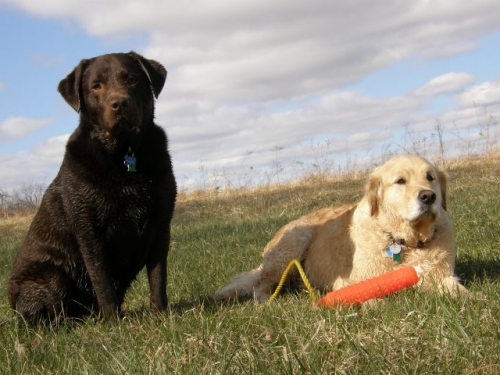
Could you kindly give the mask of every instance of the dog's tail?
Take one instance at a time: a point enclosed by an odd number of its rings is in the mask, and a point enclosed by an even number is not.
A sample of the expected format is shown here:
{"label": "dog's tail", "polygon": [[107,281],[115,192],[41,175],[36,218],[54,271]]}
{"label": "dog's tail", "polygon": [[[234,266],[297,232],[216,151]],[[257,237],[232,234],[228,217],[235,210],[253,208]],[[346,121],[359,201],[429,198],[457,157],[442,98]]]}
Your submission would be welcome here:
{"label": "dog's tail", "polygon": [[230,299],[234,299],[246,297],[250,297],[254,296],[255,289],[261,279],[262,275],[262,265],[253,270],[242,274],[235,277],[230,284],[219,290],[214,294],[214,300],[219,301]]}

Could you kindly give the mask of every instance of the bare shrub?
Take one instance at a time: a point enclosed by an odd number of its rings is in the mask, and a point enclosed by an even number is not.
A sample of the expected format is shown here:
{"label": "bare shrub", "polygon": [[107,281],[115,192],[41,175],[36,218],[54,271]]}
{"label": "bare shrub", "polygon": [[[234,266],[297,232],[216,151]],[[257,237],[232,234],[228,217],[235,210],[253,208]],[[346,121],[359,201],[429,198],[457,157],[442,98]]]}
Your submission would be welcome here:
{"label": "bare shrub", "polygon": [[0,190],[0,215],[4,217],[8,217],[16,215],[24,215],[34,213],[39,207],[46,188],[44,184],[25,184],[20,187],[9,194],[6,190]]}

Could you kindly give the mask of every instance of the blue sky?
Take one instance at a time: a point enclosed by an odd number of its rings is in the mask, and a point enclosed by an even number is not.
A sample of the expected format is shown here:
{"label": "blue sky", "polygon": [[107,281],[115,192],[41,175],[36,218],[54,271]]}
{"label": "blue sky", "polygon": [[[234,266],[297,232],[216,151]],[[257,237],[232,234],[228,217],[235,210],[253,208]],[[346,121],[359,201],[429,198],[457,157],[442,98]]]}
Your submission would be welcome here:
{"label": "blue sky", "polygon": [[447,73],[451,71],[462,72],[473,72],[478,82],[486,81],[492,77],[499,77],[498,63],[500,63],[500,50],[495,46],[500,46],[500,34],[499,32],[477,38],[478,46],[470,53],[462,54],[448,58],[439,59],[435,60],[418,58],[418,57],[396,63],[388,68],[377,72],[372,73],[359,82],[349,87],[367,94],[374,97],[390,97],[403,95],[413,89],[421,86],[438,75]]}
{"label": "blue sky", "polygon": [[[0,0],[0,25],[2,58],[0,65],[0,189],[14,189],[22,184],[39,183],[48,184],[55,175],[62,159],[65,140],[77,125],[78,115],[58,96],[57,85],[81,59],[105,53],[134,50],[163,63],[169,71],[167,83],[157,103],[157,121],[169,135],[175,171],[182,189],[223,186],[238,187],[251,176],[256,184],[300,177],[318,160],[339,169],[356,157],[355,167],[370,167],[385,157],[388,149],[395,153],[403,151],[404,134],[410,129],[414,140],[429,139],[437,120],[445,130],[450,156],[465,144],[464,137],[476,140],[487,118],[497,119],[500,100],[500,32],[497,22],[500,12],[495,1],[481,0],[471,5],[466,1],[397,1],[375,2],[367,0],[346,4],[318,0],[315,8],[300,1],[210,1],[185,4],[147,0],[140,2],[123,0],[117,9],[114,0],[104,0],[90,7],[80,0],[48,0],[42,3],[34,0]],[[438,154],[428,141],[424,149],[413,142],[404,148],[432,158]],[[487,142],[497,145],[498,127],[493,120],[492,137]],[[473,149],[466,152],[481,152],[485,148],[479,144]]]}

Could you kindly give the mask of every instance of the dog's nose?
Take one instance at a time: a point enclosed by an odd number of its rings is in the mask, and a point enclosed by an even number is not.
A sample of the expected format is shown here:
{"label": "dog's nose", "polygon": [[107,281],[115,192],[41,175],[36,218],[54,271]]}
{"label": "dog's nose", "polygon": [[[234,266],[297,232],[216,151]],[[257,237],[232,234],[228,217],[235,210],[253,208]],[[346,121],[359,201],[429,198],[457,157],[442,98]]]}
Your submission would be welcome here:
{"label": "dog's nose", "polygon": [[112,110],[117,112],[123,110],[129,106],[129,101],[127,97],[121,96],[114,96],[107,101],[109,105]]}
{"label": "dog's nose", "polygon": [[429,205],[430,205],[434,203],[436,199],[436,195],[433,191],[429,190],[421,190],[418,195],[418,199],[423,203]]}

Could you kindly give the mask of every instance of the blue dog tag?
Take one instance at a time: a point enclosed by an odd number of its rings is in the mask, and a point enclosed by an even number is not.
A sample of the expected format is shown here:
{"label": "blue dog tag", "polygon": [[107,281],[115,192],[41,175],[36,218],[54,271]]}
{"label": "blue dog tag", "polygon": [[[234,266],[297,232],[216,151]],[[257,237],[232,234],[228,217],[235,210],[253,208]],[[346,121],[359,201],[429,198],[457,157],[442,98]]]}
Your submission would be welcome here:
{"label": "blue dog tag", "polygon": [[129,155],[128,153],[127,153],[124,158],[124,164],[127,168],[127,172],[136,172],[136,159],[133,153]]}

